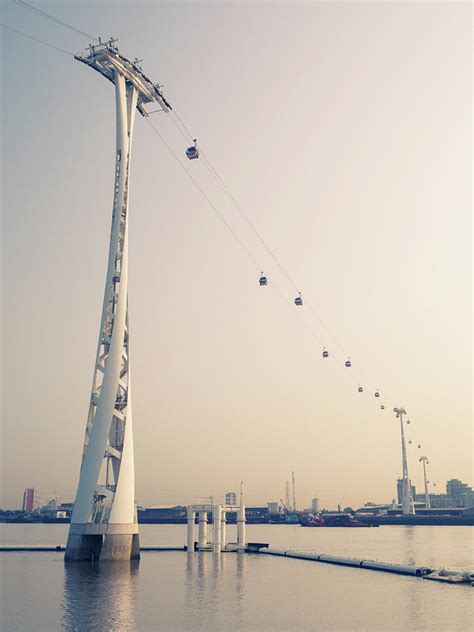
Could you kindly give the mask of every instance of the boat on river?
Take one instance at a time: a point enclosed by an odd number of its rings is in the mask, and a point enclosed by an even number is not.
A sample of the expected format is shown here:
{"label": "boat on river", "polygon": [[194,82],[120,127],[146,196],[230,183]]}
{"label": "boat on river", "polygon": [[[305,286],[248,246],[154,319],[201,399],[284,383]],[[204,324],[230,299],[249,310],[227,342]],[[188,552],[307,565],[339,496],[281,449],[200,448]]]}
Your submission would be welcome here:
{"label": "boat on river", "polygon": [[309,514],[301,516],[300,525],[306,527],[374,527],[380,525],[366,521],[357,520],[350,512],[323,512],[318,514]]}

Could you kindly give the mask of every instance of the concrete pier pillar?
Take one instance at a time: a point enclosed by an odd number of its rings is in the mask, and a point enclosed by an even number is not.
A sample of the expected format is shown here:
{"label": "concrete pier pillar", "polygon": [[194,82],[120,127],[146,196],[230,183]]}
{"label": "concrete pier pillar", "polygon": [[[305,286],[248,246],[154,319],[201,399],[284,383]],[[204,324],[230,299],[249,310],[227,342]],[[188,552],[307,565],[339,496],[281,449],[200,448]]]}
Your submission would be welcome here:
{"label": "concrete pier pillar", "polygon": [[133,525],[125,524],[97,524],[91,523],[86,525],[71,525],[65,555],[65,562],[102,560],[121,560],[140,559],[140,550],[138,528],[138,524]]}
{"label": "concrete pier pillar", "polygon": [[213,536],[214,534],[213,543],[213,549],[214,553],[220,553],[221,549],[221,511],[222,509],[220,504],[218,504],[213,506]]}
{"label": "concrete pier pillar", "polygon": [[198,543],[198,547],[200,551],[205,548],[207,544],[207,512],[203,511],[199,511],[199,520]]}
{"label": "concrete pier pillar", "polygon": [[187,549],[188,553],[194,551],[194,533],[195,511],[188,507],[187,512]]}
{"label": "concrete pier pillar", "polygon": [[246,545],[246,525],[245,510],[245,506],[241,503],[238,513],[237,520],[237,537],[238,549],[241,550],[245,549]]}
{"label": "concrete pier pillar", "polygon": [[223,552],[226,548],[226,513],[224,510],[221,515],[221,549]]}

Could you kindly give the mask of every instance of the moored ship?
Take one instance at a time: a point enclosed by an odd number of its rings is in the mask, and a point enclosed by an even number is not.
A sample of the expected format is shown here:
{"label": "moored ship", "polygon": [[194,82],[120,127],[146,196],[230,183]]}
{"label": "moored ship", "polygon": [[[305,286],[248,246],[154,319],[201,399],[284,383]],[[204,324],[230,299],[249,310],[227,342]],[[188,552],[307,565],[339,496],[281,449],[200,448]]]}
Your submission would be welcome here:
{"label": "moored ship", "polygon": [[345,512],[325,512],[318,514],[309,514],[301,518],[300,522],[301,526],[308,527],[370,527],[377,526],[379,525],[368,521],[361,521],[354,517],[351,513]]}

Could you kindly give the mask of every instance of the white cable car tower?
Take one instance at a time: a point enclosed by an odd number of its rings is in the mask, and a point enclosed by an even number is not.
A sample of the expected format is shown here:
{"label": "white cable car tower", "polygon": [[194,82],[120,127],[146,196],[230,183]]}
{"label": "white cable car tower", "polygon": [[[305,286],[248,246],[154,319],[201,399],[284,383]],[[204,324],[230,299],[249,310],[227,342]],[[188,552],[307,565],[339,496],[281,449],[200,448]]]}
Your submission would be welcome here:
{"label": "white cable car tower", "polygon": [[407,414],[404,408],[393,408],[397,418],[400,418],[401,437],[402,455],[402,515],[415,515],[415,510],[412,495],[410,481],[408,472],[408,468],[406,448],[403,420],[403,415]]}
{"label": "white cable car tower", "polygon": [[421,456],[419,460],[419,462],[423,463],[424,482],[425,500],[425,509],[431,509],[431,505],[430,500],[428,484],[429,482],[427,479],[426,465],[429,464],[429,459],[425,456]]}
{"label": "white cable car tower", "polygon": [[137,60],[131,62],[119,53],[115,39],[92,46],[75,58],[99,72],[115,85],[116,121],[116,152],[112,223],[108,263],[99,336],[79,481],[66,549],[65,561],[100,559],[126,560],[139,558],[139,539],[135,498],[130,365],[130,346],[128,312],[128,206],[130,156],[136,108],[144,117],[149,115],[145,108],[146,104],[157,103],[159,111],[169,112],[171,108],[159,89],[142,71]]}

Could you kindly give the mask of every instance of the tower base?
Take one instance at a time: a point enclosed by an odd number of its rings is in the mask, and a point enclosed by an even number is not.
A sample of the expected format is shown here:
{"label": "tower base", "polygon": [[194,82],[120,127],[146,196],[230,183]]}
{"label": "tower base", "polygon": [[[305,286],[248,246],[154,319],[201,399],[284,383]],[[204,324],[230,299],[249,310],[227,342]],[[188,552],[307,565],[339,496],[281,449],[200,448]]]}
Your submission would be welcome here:
{"label": "tower base", "polygon": [[129,525],[111,524],[107,525],[93,524],[71,525],[67,543],[64,562],[95,561],[123,561],[140,559],[138,524]]}

